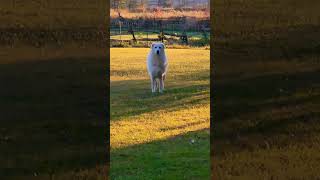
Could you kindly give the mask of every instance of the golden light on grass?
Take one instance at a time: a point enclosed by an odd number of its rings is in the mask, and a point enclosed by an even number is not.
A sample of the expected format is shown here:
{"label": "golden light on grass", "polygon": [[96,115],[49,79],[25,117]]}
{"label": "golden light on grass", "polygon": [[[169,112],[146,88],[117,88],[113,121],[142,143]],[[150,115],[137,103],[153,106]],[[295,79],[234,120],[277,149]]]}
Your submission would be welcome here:
{"label": "golden light on grass", "polygon": [[170,112],[166,112],[165,110],[161,110],[132,117],[117,121],[111,123],[111,145],[112,149],[115,149],[128,146],[133,145],[150,142],[157,140],[161,140],[177,135],[183,134],[187,132],[199,130],[206,128],[209,128],[209,105],[195,106],[181,110]]}
{"label": "golden light on grass", "polygon": [[149,79],[146,69],[146,56],[149,50],[148,48],[132,48],[128,49],[120,48],[118,49],[111,49],[111,138],[111,151],[117,149],[139,144],[162,140],[178,135],[182,135],[189,132],[209,128],[210,107],[209,94],[209,50],[197,49],[167,49],[167,55],[169,59],[169,70],[166,83],[167,92],[163,94],[151,95]]}

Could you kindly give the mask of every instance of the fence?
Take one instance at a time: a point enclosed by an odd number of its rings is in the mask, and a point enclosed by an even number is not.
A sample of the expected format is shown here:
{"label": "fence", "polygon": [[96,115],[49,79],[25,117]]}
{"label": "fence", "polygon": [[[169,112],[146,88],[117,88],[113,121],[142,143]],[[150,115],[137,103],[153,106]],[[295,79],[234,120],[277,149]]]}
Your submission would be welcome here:
{"label": "fence", "polygon": [[203,42],[202,44],[205,45],[208,40],[210,32],[210,22],[209,18],[185,18],[187,17],[164,19],[165,18],[142,19],[144,18],[136,19],[125,19],[121,17],[115,18],[110,20],[110,26],[111,46],[116,45],[123,43],[130,43],[131,45],[138,44],[141,42],[146,42],[159,41],[165,41],[170,44],[189,44],[190,40],[194,40],[195,38]]}

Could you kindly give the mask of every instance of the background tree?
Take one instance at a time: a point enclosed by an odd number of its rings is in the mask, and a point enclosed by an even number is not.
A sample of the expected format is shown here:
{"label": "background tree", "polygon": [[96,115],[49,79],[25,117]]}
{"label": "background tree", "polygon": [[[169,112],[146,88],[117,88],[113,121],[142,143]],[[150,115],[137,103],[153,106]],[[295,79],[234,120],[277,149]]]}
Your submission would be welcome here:
{"label": "background tree", "polygon": [[128,1],[127,3],[127,1],[129,0],[111,0],[111,7],[114,9],[120,9],[127,8]]}
{"label": "background tree", "polygon": [[128,4],[128,8],[131,10],[137,9],[139,5],[141,2],[140,0],[138,3],[138,0],[129,0]]}

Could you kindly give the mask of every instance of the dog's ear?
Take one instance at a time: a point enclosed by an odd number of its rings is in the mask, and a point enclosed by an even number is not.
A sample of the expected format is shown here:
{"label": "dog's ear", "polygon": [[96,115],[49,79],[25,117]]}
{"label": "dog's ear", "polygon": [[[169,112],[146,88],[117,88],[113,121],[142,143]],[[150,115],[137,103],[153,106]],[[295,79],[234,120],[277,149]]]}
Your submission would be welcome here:
{"label": "dog's ear", "polygon": [[164,49],[166,48],[164,43],[162,43],[163,50]]}
{"label": "dog's ear", "polygon": [[153,48],[155,44],[156,43],[152,43],[150,48],[153,49]]}

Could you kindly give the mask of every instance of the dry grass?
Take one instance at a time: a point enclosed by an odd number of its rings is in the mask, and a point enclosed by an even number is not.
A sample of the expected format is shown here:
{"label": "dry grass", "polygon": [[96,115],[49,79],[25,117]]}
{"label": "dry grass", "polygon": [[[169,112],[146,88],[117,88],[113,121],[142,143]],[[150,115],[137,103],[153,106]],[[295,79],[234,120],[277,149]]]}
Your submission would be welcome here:
{"label": "dry grass", "polygon": [[[125,17],[123,18],[133,19],[137,19],[142,18],[146,19],[161,18],[174,18],[185,17],[202,19],[206,19],[210,17],[210,12],[208,11],[197,10],[191,11],[178,11],[180,10],[163,11],[159,10],[155,12],[150,12],[148,11],[136,13],[137,12],[131,12],[127,10],[120,10],[121,16]],[[117,18],[118,16],[118,11],[111,9],[110,13],[110,17],[113,18]]]}

